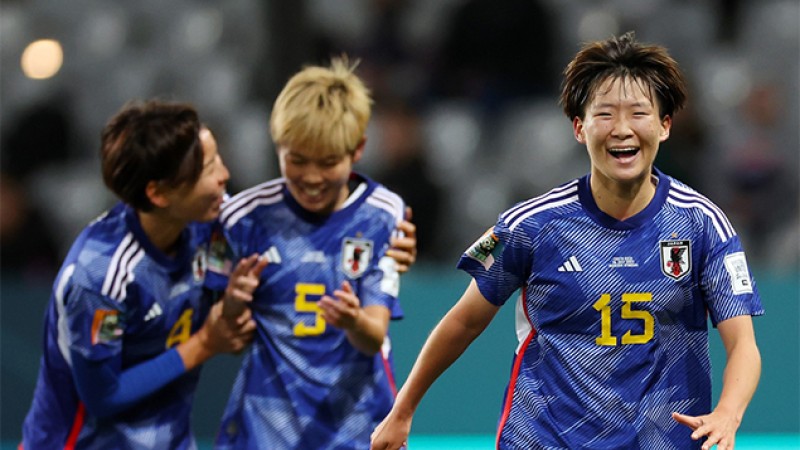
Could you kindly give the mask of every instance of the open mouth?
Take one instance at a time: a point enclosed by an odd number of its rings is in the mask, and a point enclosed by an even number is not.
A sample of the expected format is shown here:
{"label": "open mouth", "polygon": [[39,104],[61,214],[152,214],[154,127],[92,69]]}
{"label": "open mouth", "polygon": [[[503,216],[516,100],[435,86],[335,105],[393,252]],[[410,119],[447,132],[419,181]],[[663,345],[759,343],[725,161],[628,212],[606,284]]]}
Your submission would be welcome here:
{"label": "open mouth", "polygon": [[631,147],[629,148],[617,148],[609,149],[608,152],[614,157],[618,159],[622,159],[627,158],[634,156],[641,150],[637,147]]}

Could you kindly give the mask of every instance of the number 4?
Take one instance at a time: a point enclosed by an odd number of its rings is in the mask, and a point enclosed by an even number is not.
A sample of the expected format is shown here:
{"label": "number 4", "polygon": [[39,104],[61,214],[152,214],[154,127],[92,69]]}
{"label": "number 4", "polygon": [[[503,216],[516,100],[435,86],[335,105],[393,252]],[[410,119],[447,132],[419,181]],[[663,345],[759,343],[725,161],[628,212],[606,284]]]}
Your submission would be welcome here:
{"label": "number 4", "polygon": [[[632,304],[638,302],[648,302],[652,301],[652,293],[625,293],[621,295],[622,303],[620,316],[622,319],[639,320],[643,321],[643,332],[640,334],[633,334],[630,329],[621,337],[621,345],[634,344],[643,344],[648,342],[653,338],[654,332],[654,318],[650,312],[645,310],[637,310],[632,308]],[[617,337],[611,334],[611,298],[611,294],[602,294],[600,298],[592,307],[601,313],[601,335],[596,338],[596,344],[604,346],[617,346]]]}

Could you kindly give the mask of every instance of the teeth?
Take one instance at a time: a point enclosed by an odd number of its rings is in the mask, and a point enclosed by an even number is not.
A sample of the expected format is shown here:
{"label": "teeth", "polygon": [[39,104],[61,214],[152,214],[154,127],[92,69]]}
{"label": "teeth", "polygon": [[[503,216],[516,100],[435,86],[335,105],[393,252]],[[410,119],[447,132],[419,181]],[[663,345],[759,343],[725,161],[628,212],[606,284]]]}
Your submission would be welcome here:
{"label": "teeth", "polygon": [[637,149],[634,147],[630,147],[632,148],[615,148],[609,149],[610,152],[615,153],[635,152]]}
{"label": "teeth", "polygon": [[306,188],[305,190],[304,188],[305,193],[310,196],[315,196],[320,194],[321,190],[319,189],[310,189]]}

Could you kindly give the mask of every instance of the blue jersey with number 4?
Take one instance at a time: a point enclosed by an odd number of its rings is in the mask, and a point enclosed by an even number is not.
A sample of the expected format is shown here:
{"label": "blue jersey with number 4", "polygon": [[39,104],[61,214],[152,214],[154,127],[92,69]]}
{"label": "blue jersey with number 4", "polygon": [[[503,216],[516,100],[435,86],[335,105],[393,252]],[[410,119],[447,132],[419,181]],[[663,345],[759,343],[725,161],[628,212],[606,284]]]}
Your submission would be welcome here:
{"label": "blue jersey with number 4", "polygon": [[[384,187],[354,174],[357,185],[342,208],[325,217],[311,215],[297,204],[288,192],[282,179],[271,181],[242,192],[223,207],[221,223],[232,254],[211,257],[209,281],[215,278],[214,272],[226,273],[241,258],[256,253],[268,259],[252,303],[252,311],[258,326],[256,338],[245,357],[226,408],[217,440],[217,448],[256,449],[366,449],[373,429],[389,411],[395,395],[389,339],[385,340],[383,350],[374,356],[363,354],[350,344],[344,331],[326,323],[316,302],[324,295],[332,296],[345,280],[351,285],[362,306],[375,305],[386,307],[394,320],[402,315],[397,299],[399,278],[394,260],[384,256],[404,209],[402,200]],[[225,279],[221,278],[217,288],[225,288]],[[223,250],[224,246],[214,243],[214,249]]]}
{"label": "blue jersey with number 4", "polygon": [[32,404],[24,423],[22,448],[27,450],[46,449],[193,449],[197,447],[190,428],[190,410],[200,370],[186,371],[174,347],[185,340],[202,325],[211,303],[203,288],[206,264],[206,252],[211,226],[193,223],[182,234],[175,257],[167,257],[148,240],[133,209],[120,203],[88,226],[75,241],[55,281],[45,319],[44,350]]}
{"label": "blue jersey with number 4", "polygon": [[491,302],[499,306],[521,288],[517,306],[517,334],[519,341],[497,433],[499,449],[531,449],[535,448],[672,449],[699,448],[700,442],[690,440],[691,430],[671,419],[673,410],[695,416],[711,412],[711,371],[708,342],[708,320],[715,324],[738,315],[761,315],[763,310],[738,237],[725,215],[711,201],[674,179],[655,170],[656,194],[648,206],[635,216],[621,222],[600,211],[591,194],[588,175],[519,204],[501,214],[495,226],[463,254],[458,266],[474,277],[482,294]]}

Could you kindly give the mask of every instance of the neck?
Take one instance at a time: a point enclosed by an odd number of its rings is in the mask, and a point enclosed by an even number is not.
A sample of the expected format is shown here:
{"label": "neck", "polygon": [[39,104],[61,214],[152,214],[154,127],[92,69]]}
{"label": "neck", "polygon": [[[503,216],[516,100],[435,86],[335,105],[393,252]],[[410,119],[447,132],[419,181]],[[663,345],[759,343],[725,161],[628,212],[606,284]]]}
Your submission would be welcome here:
{"label": "neck", "polygon": [[172,256],[176,253],[179,238],[186,226],[186,222],[172,220],[164,217],[159,211],[155,210],[149,212],[137,211],[138,216],[143,230],[153,245],[167,255]]}
{"label": "neck", "polygon": [[643,179],[624,184],[593,174],[590,181],[592,194],[599,209],[610,216],[618,220],[625,220],[635,215],[645,209],[655,195],[657,181],[654,176],[649,175]]}

